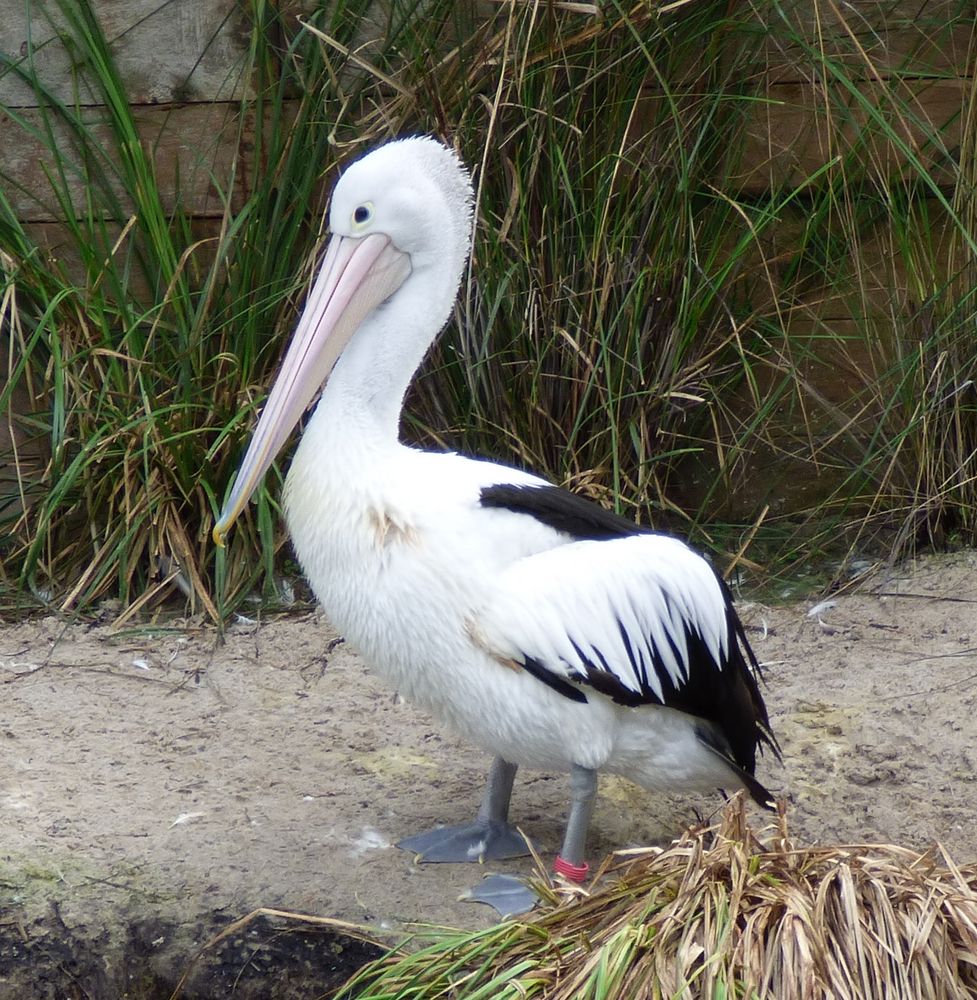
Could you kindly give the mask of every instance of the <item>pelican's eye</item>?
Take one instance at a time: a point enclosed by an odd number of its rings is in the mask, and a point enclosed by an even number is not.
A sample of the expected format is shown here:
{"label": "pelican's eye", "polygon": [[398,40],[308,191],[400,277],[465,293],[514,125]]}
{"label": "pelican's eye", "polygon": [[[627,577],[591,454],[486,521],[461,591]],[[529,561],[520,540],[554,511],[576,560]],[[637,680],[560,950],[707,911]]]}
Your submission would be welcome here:
{"label": "pelican's eye", "polygon": [[367,202],[358,206],[353,213],[353,224],[357,227],[362,227],[371,221],[373,214],[373,206],[371,202]]}

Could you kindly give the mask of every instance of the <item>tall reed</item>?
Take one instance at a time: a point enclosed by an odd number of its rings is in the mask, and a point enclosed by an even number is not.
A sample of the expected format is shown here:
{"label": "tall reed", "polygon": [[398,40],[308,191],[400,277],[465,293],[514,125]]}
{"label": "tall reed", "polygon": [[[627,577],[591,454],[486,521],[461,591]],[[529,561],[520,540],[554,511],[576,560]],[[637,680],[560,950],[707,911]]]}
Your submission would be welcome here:
{"label": "tall reed", "polygon": [[[830,549],[903,552],[917,542],[974,538],[975,482],[973,127],[970,94],[957,113],[927,118],[925,89],[952,82],[938,55],[966,27],[966,11],[938,3],[914,25],[899,22],[899,4],[880,15],[893,36],[919,43],[887,48],[848,10],[793,3],[675,2],[661,6],[511,3],[494,6],[394,0],[381,24],[368,0],[317,6],[299,21],[263,0],[250,0],[253,33],[242,76],[251,82],[224,133],[241,140],[233,168],[216,190],[224,215],[208,223],[168,203],[109,47],[87,2],[58,1],[80,83],[106,108],[101,119],[52,93],[32,58],[7,53],[4,67],[34,89],[41,116],[5,109],[12,126],[47,151],[49,201],[63,209],[74,267],[53,260],[11,210],[11,178],[0,178],[0,249],[5,283],[2,328],[13,349],[0,407],[31,398],[29,422],[47,440],[46,465],[20,503],[0,507],[8,537],[0,556],[8,582],[62,608],[85,608],[112,594],[137,611],[180,589],[212,617],[221,617],[255,588],[272,601],[285,558],[274,474],[224,553],[215,553],[208,536],[314,266],[327,193],[342,162],[386,136],[430,130],[455,143],[476,172],[479,210],[473,257],[454,319],[411,392],[404,433],[413,439],[527,465],[640,519],[695,536],[733,563],[776,569]],[[806,112],[824,140],[820,158],[774,154],[758,168],[756,135],[764,117],[791,120],[785,93],[814,95]]]}

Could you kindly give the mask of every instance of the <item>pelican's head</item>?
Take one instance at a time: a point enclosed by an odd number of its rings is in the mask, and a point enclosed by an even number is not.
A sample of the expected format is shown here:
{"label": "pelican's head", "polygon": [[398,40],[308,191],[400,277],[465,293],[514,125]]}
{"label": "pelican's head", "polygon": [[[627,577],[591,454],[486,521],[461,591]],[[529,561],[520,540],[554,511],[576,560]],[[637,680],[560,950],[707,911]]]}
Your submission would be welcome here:
{"label": "pelican's head", "polygon": [[459,275],[467,257],[473,196],[470,175],[454,151],[430,137],[413,137],[385,144],[350,165],[339,179],[333,192],[329,214],[329,226],[333,235],[356,239],[379,233],[387,237],[393,246],[411,258],[412,267],[421,267],[430,262],[452,258],[457,265]]}
{"label": "pelican's head", "polygon": [[296,330],[213,535],[219,546],[312,399],[321,388],[350,339],[367,317],[396,294],[410,277],[437,269],[442,278],[437,285],[447,291],[431,310],[432,338],[447,319],[468,254],[473,197],[470,176],[455,153],[431,137],[416,137],[390,142],[351,164],[336,183],[328,217],[332,235]]}

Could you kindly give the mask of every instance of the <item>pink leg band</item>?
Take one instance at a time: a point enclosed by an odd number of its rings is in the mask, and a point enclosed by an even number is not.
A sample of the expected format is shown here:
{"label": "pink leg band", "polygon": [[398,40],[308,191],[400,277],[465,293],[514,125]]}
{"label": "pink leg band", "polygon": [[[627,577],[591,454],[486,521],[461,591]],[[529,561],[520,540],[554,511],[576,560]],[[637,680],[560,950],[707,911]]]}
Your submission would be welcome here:
{"label": "pink leg band", "polygon": [[572,864],[568,862],[560,856],[557,856],[554,862],[554,871],[565,878],[569,881],[577,883],[581,883],[586,880],[589,870],[589,865],[585,862],[579,865]]}

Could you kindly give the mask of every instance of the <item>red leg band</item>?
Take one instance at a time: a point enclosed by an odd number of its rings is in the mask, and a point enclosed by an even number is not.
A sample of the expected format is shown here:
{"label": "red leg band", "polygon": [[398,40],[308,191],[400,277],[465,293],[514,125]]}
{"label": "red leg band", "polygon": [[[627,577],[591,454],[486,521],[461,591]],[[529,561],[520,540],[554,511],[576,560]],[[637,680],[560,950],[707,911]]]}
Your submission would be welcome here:
{"label": "red leg band", "polygon": [[569,881],[577,883],[581,883],[586,880],[589,870],[589,865],[585,862],[579,865],[575,865],[568,862],[560,856],[557,856],[554,862],[554,871],[565,878]]}

